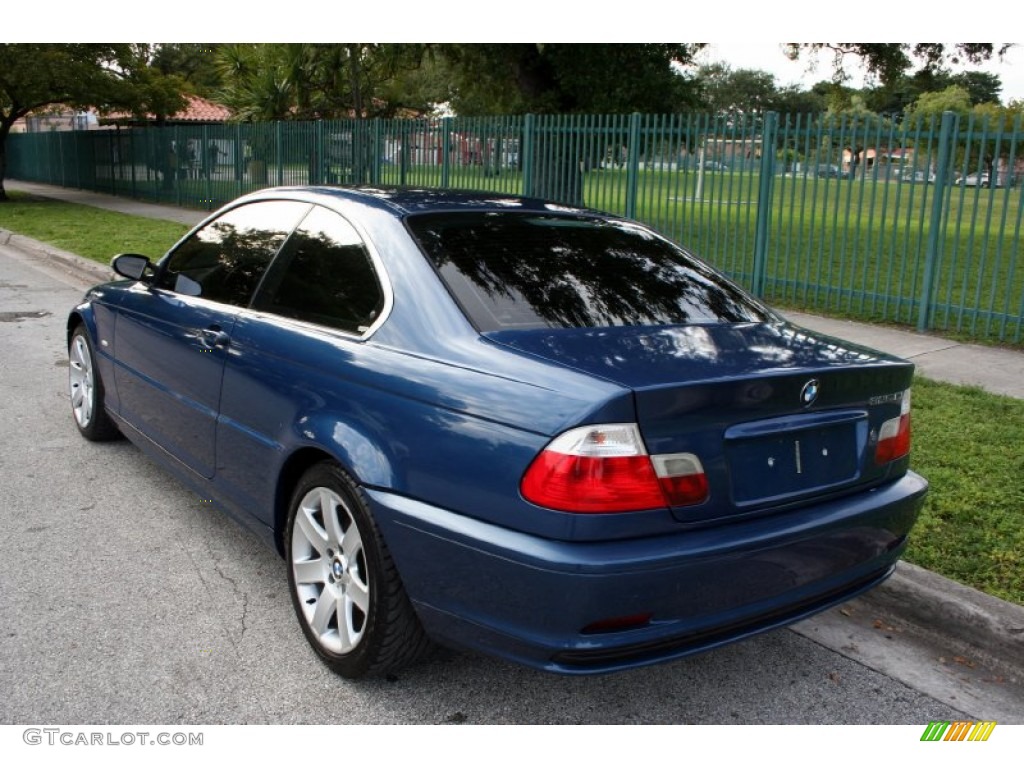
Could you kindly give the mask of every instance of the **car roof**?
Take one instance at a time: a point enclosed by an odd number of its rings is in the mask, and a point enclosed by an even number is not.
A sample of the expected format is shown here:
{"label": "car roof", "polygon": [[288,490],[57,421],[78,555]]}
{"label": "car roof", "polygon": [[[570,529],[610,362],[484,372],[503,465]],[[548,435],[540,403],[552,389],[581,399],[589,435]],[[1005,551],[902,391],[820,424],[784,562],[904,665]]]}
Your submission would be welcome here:
{"label": "car roof", "polygon": [[353,201],[372,207],[388,211],[399,217],[412,214],[429,212],[514,210],[543,213],[600,215],[596,210],[570,206],[540,199],[495,192],[472,190],[361,186],[355,187],[315,186],[293,186],[266,189],[256,194],[263,196],[284,192],[317,198],[328,198]]}

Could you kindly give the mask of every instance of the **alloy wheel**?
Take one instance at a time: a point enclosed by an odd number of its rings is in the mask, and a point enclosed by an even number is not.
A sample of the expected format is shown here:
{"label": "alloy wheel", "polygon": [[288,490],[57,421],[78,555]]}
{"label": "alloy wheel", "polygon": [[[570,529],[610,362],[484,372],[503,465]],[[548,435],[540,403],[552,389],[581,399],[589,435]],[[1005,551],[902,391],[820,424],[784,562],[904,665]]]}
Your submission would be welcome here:
{"label": "alloy wheel", "polygon": [[300,500],[292,530],[291,559],[296,595],[306,623],[319,644],[326,650],[336,654],[345,654],[355,649],[364,636],[370,609],[370,588],[362,537],[351,512],[340,495],[328,487],[315,487]]}

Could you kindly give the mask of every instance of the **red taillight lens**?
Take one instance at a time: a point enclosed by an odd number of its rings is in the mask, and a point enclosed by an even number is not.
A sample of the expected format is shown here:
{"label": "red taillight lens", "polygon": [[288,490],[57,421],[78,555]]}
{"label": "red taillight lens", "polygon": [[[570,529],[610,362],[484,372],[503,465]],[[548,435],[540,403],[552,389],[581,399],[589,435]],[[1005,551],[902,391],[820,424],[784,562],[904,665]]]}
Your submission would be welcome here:
{"label": "red taillight lens", "polygon": [[707,499],[709,489],[706,475],[698,458],[692,454],[655,455],[651,458],[663,492],[671,506],[687,506],[700,503]]}
{"label": "red taillight lens", "polygon": [[631,511],[663,507],[667,505],[659,484],[647,456],[601,458],[565,455],[546,450],[532,463],[521,483],[522,494],[527,500],[544,507],[565,511],[598,513]]}
{"label": "red taillight lens", "polygon": [[883,464],[903,457],[909,454],[911,445],[911,423],[910,412],[911,390],[907,389],[903,394],[900,415],[884,422],[879,431],[879,439],[876,447],[875,458],[876,464]]}
{"label": "red taillight lens", "polygon": [[524,498],[537,505],[561,511],[585,513],[616,513],[698,503],[707,498],[707,482],[698,459],[690,454],[649,457],[635,423],[590,426],[571,430],[554,439],[532,463],[522,479],[520,489]]}

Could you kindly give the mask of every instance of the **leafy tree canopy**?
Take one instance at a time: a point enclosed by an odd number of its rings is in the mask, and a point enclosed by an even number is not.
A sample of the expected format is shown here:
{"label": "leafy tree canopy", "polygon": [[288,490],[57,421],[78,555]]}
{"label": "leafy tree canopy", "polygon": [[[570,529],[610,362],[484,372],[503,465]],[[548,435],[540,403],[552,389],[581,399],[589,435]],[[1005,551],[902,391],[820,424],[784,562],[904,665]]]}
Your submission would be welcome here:
{"label": "leafy tree canopy", "polygon": [[120,109],[167,114],[181,108],[184,82],[177,77],[167,77],[152,67],[147,46],[127,44],[0,44],[0,201],[6,200],[3,182],[6,166],[6,140],[15,121],[33,112],[55,104],[74,108]]}
{"label": "leafy tree canopy", "polygon": [[922,94],[942,91],[952,86],[960,86],[968,92],[971,104],[999,103],[1002,84],[1000,76],[980,71],[967,71],[953,75],[945,71],[921,70],[908,77],[900,77],[895,82],[866,90],[866,99],[870,107],[878,113],[895,114],[905,112]]}
{"label": "leafy tree canopy", "polygon": [[775,108],[775,101],[778,94],[774,75],[766,71],[747,69],[734,69],[726,62],[717,62],[699,67],[696,77],[703,102],[701,106],[714,113],[748,113],[759,114]]}
{"label": "leafy tree canopy", "polygon": [[62,103],[72,106],[94,106],[117,98],[119,80],[113,73],[119,59],[129,57],[129,46],[88,44],[77,45],[51,44],[0,44],[0,121],[8,125],[29,113],[55,103]]}
{"label": "leafy tree canopy", "polygon": [[431,93],[423,89],[415,78],[423,56],[423,45],[402,44],[334,43],[330,44],[284,43],[280,44],[235,44],[219,46],[214,57],[223,86],[214,94],[242,120],[390,117],[403,110],[422,112],[428,110]]}
{"label": "leafy tree canopy", "polygon": [[991,59],[993,55],[1001,56],[1009,50],[1012,44],[973,43],[787,43],[786,48],[787,55],[795,61],[806,51],[816,52],[827,51],[833,54],[834,82],[842,82],[847,79],[846,64],[851,57],[861,62],[871,74],[877,76],[883,85],[895,83],[917,64],[920,71],[931,72],[941,70],[948,65],[967,63],[978,64]]}
{"label": "leafy tree canopy", "polygon": [[940,91],[923,93],[918,98],[906,111],[906,118],[913,120],[941,117],[943,113],[948,111],[964,116],[970,114],[972,105],[969,92],[961,86],[954,85]]}
{"label": "leafy tree canopy", "polygon": [[681,73],[681,66],[690,63],[703,44],[596,44],[519,43],[515,44],[442,44],[431,47],[432,54],[442,59],[451,77],[446,99],[458,114],[527,113],[589,113],[598,114],[632,112],[667,113],[698,104],[695,83]]}
{"label": "leafy tree canopy", "polygon": [[774,111],[788,115],[818,113],[825,111],[829,93],[833,86],[825,82],[823,89],[806,90],[800,86],[792,85],[781,88],[777,86],[775,76],[765,70],[735,69],[725,62],[715,62],[698,68],[695,79],[700,95],[700,109],[719,114],[725,113],[759,115],[767,111]]}
{"label": "leafy tree canopy", "polygon": [[221,88],[222,82],[217,63],[217,54],[222,45],[215,43],[161,43],[146,47],[150,57],[149,65],[163,75],[176,76],[186,82],[189,92],[209,99]]}

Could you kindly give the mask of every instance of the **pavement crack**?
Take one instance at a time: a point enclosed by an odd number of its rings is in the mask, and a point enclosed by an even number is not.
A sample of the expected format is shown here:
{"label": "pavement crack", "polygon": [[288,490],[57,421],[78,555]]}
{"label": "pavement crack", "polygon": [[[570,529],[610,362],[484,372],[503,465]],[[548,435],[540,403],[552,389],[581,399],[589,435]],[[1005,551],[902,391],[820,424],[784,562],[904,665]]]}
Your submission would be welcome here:
{"label": "pavement crack", "polygon": [[[226,620],[218,613],[218,621],[224,629],[228,642],[239,652],[239,641],[243,639],[248,628],[247,622],[249,610],[249,597],[239,586],[237,582],[222,569],[221,564],[207,544],[207,557],[204,562],[212,564],[214,570],[223,582],[227,583],[236,599],[241,601],[242,609],[240,620],[241,631],[236,634],[232,626],[228,626]],[[183,547],[198,577],[211,600],[215,604],[219,604],[220,600],[216,597],[214,587],[204,574],[204,570],[187,547]]]}
{"label": "pavement crack", "polygon": [[232,591],[236,597],[241,600],[242,606],[242,613],[240,618],[241,630],[239,634],[239,640],[243,639],[248,628],[247,622],[249,607],[249,598],[247,592],[241,589],[233,578],[223,571],[220,562],[214,559],[213,564],[215,570],[222,579],[231,585]]}
{"label": "pavement crack", "polygon": [[921,357],[926,357],[929,355],[958,348],[963,345],[956,343],[952,343],[947,346],[931,349],[913,354],[907,354],[901,355],[906,359],[915,359]]}

